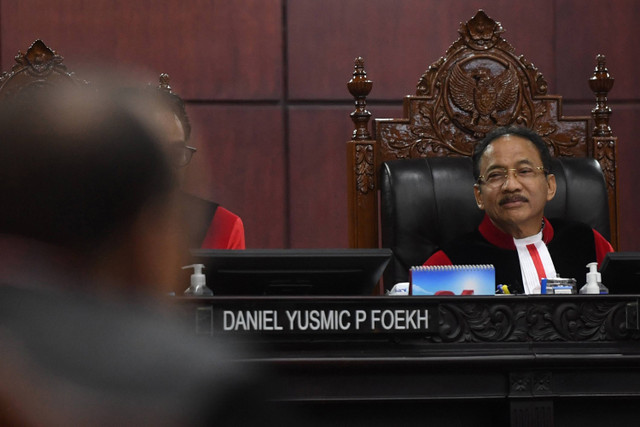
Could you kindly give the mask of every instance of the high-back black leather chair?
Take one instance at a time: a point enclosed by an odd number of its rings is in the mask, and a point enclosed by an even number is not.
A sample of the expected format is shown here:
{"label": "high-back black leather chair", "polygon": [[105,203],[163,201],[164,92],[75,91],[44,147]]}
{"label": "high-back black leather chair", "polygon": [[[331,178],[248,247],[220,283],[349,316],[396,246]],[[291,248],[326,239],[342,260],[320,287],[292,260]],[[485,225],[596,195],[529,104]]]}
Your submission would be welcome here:
{"label": "high-back black leather chair", "polygon": [[[474,182],[471,157],[434,157],[383,162],[380,172],[380,202],[382,246],[393,249],[394,257],[385,273],[384,285],[388,289],[398,282],[407,281],[409,268],[421,264],[443,244],[477,228],[485,213],[476,206],[473,190]],[[590,225],[608,239],[610,238],[608,198],[604,176],[598,162],[589,158],[553,158],[551,172],[556,176],[557,190],[555,197],[547,204],[545,215],[549,218],[561,217],[582,222]]]}

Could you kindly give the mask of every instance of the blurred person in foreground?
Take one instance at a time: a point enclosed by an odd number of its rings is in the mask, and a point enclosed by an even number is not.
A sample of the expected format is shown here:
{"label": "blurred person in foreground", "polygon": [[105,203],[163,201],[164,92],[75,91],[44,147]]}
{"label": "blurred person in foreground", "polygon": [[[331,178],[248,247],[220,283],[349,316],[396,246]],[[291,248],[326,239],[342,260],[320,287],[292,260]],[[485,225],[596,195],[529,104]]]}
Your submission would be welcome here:
{"label": "blurred person in foreground", "polygon": [[[239,216],[216,203],[182,191],[179,200],[184,218],[189,247],[193,248],[214,249],[245,249],[245,236],[243,222]],[[169,76],[165,74],[160,74],[160,84],[157,88],[161,109],[158,113],[158,122],[162,132],[161,136],[169,150],[172,164],[176,170],[181,185],[186,167],[197,149],[188,145],[191,135],[191,125],[182,98],[172,91],[169,82]]]}
{"label": "blurred person in foreground", "polygon": [[262,401],[262,384],[246,366],[240,368],[233,360],[239,353],[214,339],[198,340],[163,308],[161,315],[149,298],[175,286],[184,250],[176,209],[176,182],[173,170],[151,124],[149,114],[157,108],[154,102],[115,91],[62,90],[34,85],[0,106],[0,304],[0,425],[149,425],[252,424],[258,419],[269,422]]}

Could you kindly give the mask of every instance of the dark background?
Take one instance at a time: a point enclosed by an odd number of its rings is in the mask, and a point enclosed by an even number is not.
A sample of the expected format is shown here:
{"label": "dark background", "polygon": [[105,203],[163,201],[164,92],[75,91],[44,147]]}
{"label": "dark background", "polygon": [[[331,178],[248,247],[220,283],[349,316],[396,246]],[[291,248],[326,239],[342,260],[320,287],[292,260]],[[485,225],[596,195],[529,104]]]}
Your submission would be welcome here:
{"label": "dark background", "polygon": [[193,192],[216,201],[243,217],[248,248],[347,247],[345,144],[353,130],[349,114],[354,104],[345,86],[352,74],[354,57],[363,56],[368,76],[375,83],[367,106],[375,117],[401,117],[401,97],[413,93],[420,75],[457,39],[459,23],[469,20],[479,7],[505,27],[504,37],[542,72],[549,84],[549,93],[564,95],[564,114],[587,115],[596,103],[587,83],[595,66],[595,54],[606,54],[608,68],[616,81],[608,101],[613,110],[612,127],[619,140],[619,172],[621,235],[621,250],[640,250],[640,229],[635,218],[639,208],[636,168],[640,154],[633,131],[640,119],[639,51],[635,28],[640,16],[640,1],[548,0],[529,1],[499,0],[163,0],[0,0],[0,69],[9,70],[19,49],[24,52],[38,37],[64,57],[66,66],[77,74],[91,64],[115,64],[118,70],[156,84],[159,72],[169,73],[173,89],[185,98],[194,127],[193,143],[199,150],[189,169],[187,188]]}

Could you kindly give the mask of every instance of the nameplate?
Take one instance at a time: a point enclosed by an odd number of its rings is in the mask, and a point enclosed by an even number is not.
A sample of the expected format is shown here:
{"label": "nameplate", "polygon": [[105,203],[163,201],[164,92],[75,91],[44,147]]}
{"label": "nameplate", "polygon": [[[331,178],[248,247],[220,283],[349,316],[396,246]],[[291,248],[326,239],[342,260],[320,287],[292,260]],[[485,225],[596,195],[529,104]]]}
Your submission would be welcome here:
{"label": "nameplate", "polygon": [[437,330],[437,304],[406,304],[406,300],[401,304],[390,304],[390,300],[364,304],[360,299],[357,304],[342,300],[302,301],[283,301],[278,299],[255,301],[227,300],[222,304],[214,299],[195,302],[195,318],[196,334],[201,335],[226,334],[248,334],[252,333],[271,334],[375,334],[402,333],[420,333]]}

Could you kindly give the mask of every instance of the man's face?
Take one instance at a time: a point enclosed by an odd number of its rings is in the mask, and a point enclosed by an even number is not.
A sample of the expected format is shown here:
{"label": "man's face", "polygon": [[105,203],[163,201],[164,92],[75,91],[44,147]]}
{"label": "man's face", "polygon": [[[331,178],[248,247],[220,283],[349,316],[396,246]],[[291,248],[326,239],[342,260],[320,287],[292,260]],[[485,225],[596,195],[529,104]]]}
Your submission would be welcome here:
{"label": "man's face", "polygon": [[532,172],[531,176],[516,176],[513,170],[508,170],[508,179],[501,185],[493,186],[483,180],[474,187],[475,195],[478,207],[486,212],[493,223],[500,229],[517,238],[527,237],[539,233],[546,203],[554,197],[556,190],[555,178],[552,174],[546,175],[537,167],[542,167],[542,161],[539,153],[534,144],[527,139],[514,135],[505,135],[491,142],[480,159],[480,174],[486,178],[491,174],[499,173],[507,169],[513,169]]}

